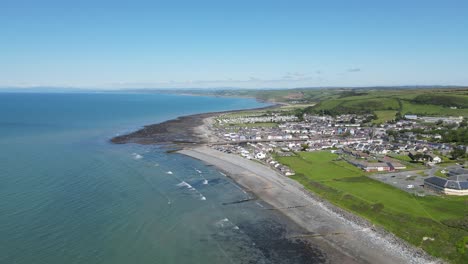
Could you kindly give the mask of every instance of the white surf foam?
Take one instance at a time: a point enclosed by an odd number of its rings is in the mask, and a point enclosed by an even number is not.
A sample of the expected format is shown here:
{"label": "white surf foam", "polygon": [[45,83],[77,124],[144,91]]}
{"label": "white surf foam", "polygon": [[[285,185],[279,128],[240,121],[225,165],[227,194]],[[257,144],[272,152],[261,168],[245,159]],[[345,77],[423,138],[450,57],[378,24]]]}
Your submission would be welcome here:
{"label": "white surf foam", "polygon": [[206,179],[204,179],[203,183],[204,185],[208,184],[208,180]]}
{"label": "white surf foam", "polygon": [[176,185],[180,187],[184,186],[190,189],[191,188],[193,188],[191,185],[184,181],[183,181],[180,183]]}
{"label": "white surf foam", "polygon": [[171,171],[169,171],[165,173],[172,175],[174,173]]}
{"label": "white surf foam", "polygon": [[202,200],[204,201],[207,200],[207,198],[195,188],[193,186],[188,183],[184,181],[180,182],[182,183],[177,184],[178,187],[186,187],[190,190],[196,192],[199,196],[201,201]]}
{"label": "white surf foam", "polygon": [[135,157],[133,158],[137,160],[143,158],[143,156],[139,154],[135,153],[132,153],[132,156]]}
{"label": "white surf foam", "polygon": [[255,202],[259,207],[263,208],[265,207],[261,204],[257,202]]}
{"label": "white surf foam", "polygon": [[229,224],[229,219],[227,218],[223,218],[225,219],[222,219],[216,222],[215,225],[216,226],[222,228]]}

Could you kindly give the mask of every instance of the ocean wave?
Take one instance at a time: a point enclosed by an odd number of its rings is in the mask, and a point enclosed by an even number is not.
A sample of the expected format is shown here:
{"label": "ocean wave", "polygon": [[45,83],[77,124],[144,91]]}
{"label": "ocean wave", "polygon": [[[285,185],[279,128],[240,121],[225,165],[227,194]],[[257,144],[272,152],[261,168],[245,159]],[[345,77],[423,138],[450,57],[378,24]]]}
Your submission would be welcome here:
{"label": "ocean wave", "polygon": [[172,171],[167,171],[166,173],[170,175],[174,174],[173,173]]}
{"label": "ocean wave", "polygon": [[204,201],[208,199],[207,198],[195,188],[191,185],[188,183],[184,181],[180,182],[182,183],[177,184],[178,187],[186,187],[190,190],[195,192],[199,195],[200,199],[200,200]]}
{"label": "ocean wave", "polygon": [[194,189],[191,185],[184,181],[180,182],[182,183],[177,184],[178,187],[183,187],[184,186],[190,189]]}

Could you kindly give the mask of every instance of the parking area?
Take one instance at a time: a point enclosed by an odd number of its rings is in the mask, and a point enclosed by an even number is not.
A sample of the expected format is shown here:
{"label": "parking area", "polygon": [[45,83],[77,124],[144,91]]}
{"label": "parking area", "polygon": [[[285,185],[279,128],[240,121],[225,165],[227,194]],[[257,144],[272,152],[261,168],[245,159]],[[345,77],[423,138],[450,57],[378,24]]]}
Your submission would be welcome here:
{"label": "parking area", "polygon": [[382,174],[376,174],[369,176],[372,178],[400,189],[410,193],[422,196],[429,195],[435,195],[435,193],[423,188],[424,183],[424,179],[429,176],[423,176],[421,172],[424,172],[424,175],[431,175],[430,170],[425,171],[421,170],[419,171],[410,171],[398,172]]}

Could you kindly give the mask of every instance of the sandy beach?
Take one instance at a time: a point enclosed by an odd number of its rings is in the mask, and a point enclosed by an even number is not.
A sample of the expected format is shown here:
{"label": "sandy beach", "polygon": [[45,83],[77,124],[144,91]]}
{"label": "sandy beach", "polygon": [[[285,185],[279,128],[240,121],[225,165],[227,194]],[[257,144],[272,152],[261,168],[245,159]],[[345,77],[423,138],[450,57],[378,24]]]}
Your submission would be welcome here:
{"label": "sandy beach", "polygon": [[268,209],[278,210],[311,233],[305,234],[303,238],[311,237],[319,238],[348,256],[358,263],[438,263],[421,250],[413,247],[390,234],[374,227],[366,221],[331,205],[311,194],[296,182],[259,163],[245,159],[237,155],[224,153],[205,146],[182,149],[179,153],[198,159],[215,166],[223,171],[244,188],[253,193],[272,207]]}

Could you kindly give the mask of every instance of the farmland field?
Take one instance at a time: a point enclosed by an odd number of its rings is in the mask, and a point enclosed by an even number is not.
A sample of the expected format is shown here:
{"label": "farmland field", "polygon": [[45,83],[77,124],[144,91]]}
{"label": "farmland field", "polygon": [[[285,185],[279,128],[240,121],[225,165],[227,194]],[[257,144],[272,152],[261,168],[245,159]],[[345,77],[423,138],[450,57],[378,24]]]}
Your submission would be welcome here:
{"label": "farmland field", "polygon": [[405,90],[401,89],[397,90],[375,89],[362,89],[358,91],[345,91],[337,92],[332,96],[324,97],[314,106],[307,109],[308,112],[317,113],[339,114],[360,113],[374,113],[378,118],[372,122],[378,124],[393,119],[392,113],[410,114],[427,115],[452,116],[464,116],[468,117],[468,98],[466,89],[413,89]]}
{"label": "farmland field", "polygon": [[450,108],[437,105],[417,104],[407,101],[402,101],[402,108],[401,110],[402,114],[406,114],[410,113],[412,114],[427,115],[442,115],[463,116],[468,116],[468,109],[452,109]]}
{"label": "farmland field", "polygon": [[397,111],[393,110],[381,110],[377,111],[374,111],[374,113],[377,117],[377,119],[372,122],[376,124],[381,124],[395,119]]}

